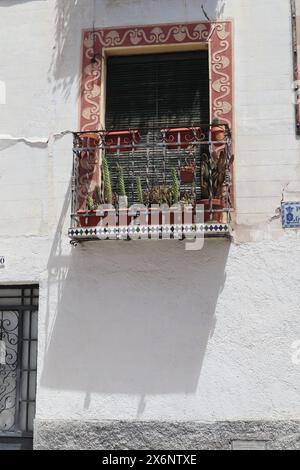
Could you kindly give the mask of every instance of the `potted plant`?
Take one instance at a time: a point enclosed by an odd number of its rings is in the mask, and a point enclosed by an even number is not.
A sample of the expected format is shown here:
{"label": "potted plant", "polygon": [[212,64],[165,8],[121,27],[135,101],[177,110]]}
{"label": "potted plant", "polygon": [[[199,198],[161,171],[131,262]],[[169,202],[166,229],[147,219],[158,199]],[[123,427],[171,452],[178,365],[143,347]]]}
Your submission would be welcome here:
{"label": "potted plant", "polygon": [[160,129],[163,136],[164,140],[167,144],[167,148],[171,149],[182,148],[186,148],[190,146],[194,142],[200,140],[201,132],[200,127],[195,127],[187,128],[186,127],[182,128]]}
{"label": "potted plant", "polygon": [[119,151],[122,152],[127,152],[131,151],[134,144],[140,144],[141,138],[139,132],[136,128],[131,130],[121,131],[109,131],[105,136],[105,145],[108,149],[110,153],[115,153]]}
{"label": "potted plant", "polygon": [[126,194],[126,189],[124,175],[123,168],[119,165],[117,166],[118,178],[118,201],[119,209],[124,209],[128,207],[128,198]]}
{"label": "potted plant", "polygon": [[180,195],[180,189],[179,182],[177,178],[177,174],[175,168],[172,172],[172,185],[170,186],[166,185],[156,186],[150,190],[143,193],[143,201],[148,207],[149,220],[149,224],[160,225],[165,223],[170,224],[174,224],[176,210],[172,209],[172,205],[179,203]]}
{"label": "potted plant", "polygon": [[97,213],[97,209],[101,202],[101,198],[100,193],[101,195],[100,187],[96,186],[91,197],[89,194],[86,198],[86,210],[82,209],[77,211],[78,216],[79,214],[80,226],[83,227],[94,227],[98,225],[100,221],[101,217]]}
{"label": "potted plant", "polygon": [[144,203],[148,208],[148,223],[154,225],[162,225],[162,210],[161,205],[167,203],[167,200],[170,200],[169,197],[166,186],[155,186],[149,190],[146,190],[143,194],[143,199]]}
{"label": "potted plant", "polygon": [[196,169],[195,164],[191,163],[184,166],[180,169],[180,178],[181,182],[190,184],[194,182],[195,178]]}
{"label": "potted plant", "polygon": [[[212,221],[221,222],[223,214],[221,210],[224,207],[223,198],[224,185],[226,172],[226,155],[224,151],[214,152],[212,159],[208,156],[206,154],[201,163],[201,194],[202,198],[199,202],[204,205],[204,222]],[[211,212],[216,209],[219,212]],[[229,166],[232,162],[232,159],[229,163]]]}
{"label": "potted plant", "polygon": [[181,218],[182,214],[182,211],[179,203],[180,199],[180,183],[178,179],[178,173],[176,169],[172,168],[171,172],[172,182],[171,190],[172,198],[172,208],[170,212],[170,223],[171,225],[176,224],[181,224],[182,222]]}
{"label": "potted plant", "polygon": [[105,203],[106,204],[112,205],[115,200],[114,195],[112,191],[110,171],[109,170],[108,163],[105,157],[102,160],[102,177],[103,183],[104,193],[103,196],[100,187],[96,185],[93,192],[87,195],[85,201],[85,209],[81,209],[76,213],[79,215],[80,225],[83,227],[93,227],[98,225],[102,217],[108,214],[109,209],[106,209],[103,213],[103,209],[98,215],[97,210],[101,204]]}
{"label": "potted plant", "polygon": [[136,179],[136,188],[137,198],[138,204],[144,205],[144,197],[142,189],[141,179],[140,176],[137,176]]}
{"label": "potted plant", "polygon": [[119,164],[117,165],[118,185],[118,194],[113,196],[113,205],[118,208],[118,215],[119,225],[130,225],[131,219],[128,213],[128,198],[126,192],[126,188],[123,168]]}
{"label": "potted plant", "polygon": [[194,182],[192,188],[190,191],[184,191],[180,200],[180,204],[182,209],[182,222],[186,224],[190,223],[194,223],[195,219],[194,215],[195,213],[196,195]]}
{"label": "potted plant", "polygon": [[[137,197],[137,201],[132,207],[132,211],[131,209],[130,213],[133,223],[137,223],[141,225],[147,225],[149,220],[148,216],[149,212],[149,211],[145,206],[145,201],[144,194],[142,188],[141,176],[136,176],[135,181],[135,189]],[[148,192],[145,192],[145,196],[146,194]]]}
{"label": "potted plant", "polygon": [[148,207],[148,223],[149,225],[153,224],[157,224],[161,223],[161,214],[159,206],[160,204],[160,188],[159,186],[155,186],[149,190],[144,191],[143,196],[143,200],[144,204]]}
{"label": "potted plant", "polygon": [[214,145],[218,146],[222,145],[225,140],[225,126],[224,124],[220,124],[220,120],[218,118],[214,118],[216,119],[213,119],[212,124],[210,129],[211,133],[211,141],[214,142]]}
{"label": "potted plant", "polygon": [[84,211],[86,210],[86,198],[89,194],[92,198],[93,189],[99,180],[99,147],[100,137],[98,132],[83,132],[85,133],[75,134],[75,147],[78,148],[79,154],[79,159],[78,176],[80,183],[78,202],[78,206],[79,210]]}
{"label": "potted plant", "polygon": [[179,202],[180,196],[180,184],[177,177],[177,172],[175,168],[172,168],[171,172],[172,180],[172,184],[173,200],[173,204],[177,204]]}
{"label": "potted plant", "polygon": [[102,159],[102,178],[104,190],[104,202],[107,204],[112,204],[113,202],[113,194],[112,189],[110,172],[107,160],[104,156]]}

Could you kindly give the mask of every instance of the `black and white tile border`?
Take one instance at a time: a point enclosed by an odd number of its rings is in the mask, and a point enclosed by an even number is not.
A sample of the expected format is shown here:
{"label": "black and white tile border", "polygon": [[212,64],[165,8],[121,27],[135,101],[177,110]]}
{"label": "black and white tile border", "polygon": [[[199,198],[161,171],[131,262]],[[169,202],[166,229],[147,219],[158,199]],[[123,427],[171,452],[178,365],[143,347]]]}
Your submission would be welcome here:
{"label": "black and white tile border", "polygon": [[211,223],[204,223],[202,224],[172,225],[140,225],[118,226],[106,226],[70,228],[68,232],[69,237],[74,240],[82,240],[95,239],[106,240],[139,239],[172,239],[195,238],[203,236],[225,236],[229,234],[229,224]]}

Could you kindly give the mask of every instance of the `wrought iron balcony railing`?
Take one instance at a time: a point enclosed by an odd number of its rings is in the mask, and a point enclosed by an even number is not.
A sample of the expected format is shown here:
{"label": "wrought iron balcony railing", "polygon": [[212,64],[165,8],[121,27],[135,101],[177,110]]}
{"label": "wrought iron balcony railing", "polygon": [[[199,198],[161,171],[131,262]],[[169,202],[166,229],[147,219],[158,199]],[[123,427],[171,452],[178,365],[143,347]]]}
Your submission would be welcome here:
{"label": "wrought iron balcony railing", "polygon": [[130,238],[133,234],[139,238],[151,238],[153,234],[161,236],[166,232],[172,237],[182,237],[187,233],[200,231],[206,234],[217,235],[227,234],[229,230],[231,203],[231,171],[232,163],[230,130],[226,124],[208,124],[190,128],[182,127],[167,129],[134,129],[118,131],[110,131],[80,132],[74,133],[73,158],[71,226],[69,233],[70,237],[75,240],[99,238]]}

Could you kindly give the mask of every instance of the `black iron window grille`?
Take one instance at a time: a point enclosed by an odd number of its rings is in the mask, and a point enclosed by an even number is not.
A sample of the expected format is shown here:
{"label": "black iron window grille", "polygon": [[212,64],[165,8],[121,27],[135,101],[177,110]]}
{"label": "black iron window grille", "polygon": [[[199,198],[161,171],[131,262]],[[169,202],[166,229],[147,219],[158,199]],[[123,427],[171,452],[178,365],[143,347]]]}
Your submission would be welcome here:
{"label": "black iron window grille", "polygon": [[5,347],[5,353],[2,357],[0,368],[0,445],[2,439],[14,437],[32,438],[33,432],[33,422],[35,414],[36,388],[37,360],[38,320],[38,285],[6,286],[1,285],[0,290],[0,340],[2,344],[2,353]]}

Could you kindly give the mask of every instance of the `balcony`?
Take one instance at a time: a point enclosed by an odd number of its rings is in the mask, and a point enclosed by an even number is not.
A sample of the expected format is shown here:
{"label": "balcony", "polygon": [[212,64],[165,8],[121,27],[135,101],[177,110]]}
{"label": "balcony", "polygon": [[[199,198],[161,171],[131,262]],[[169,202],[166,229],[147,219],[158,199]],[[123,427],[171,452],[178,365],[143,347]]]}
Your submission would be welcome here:
{"label": "balcony", "polygon": [[74,244],[79,241],[98,239],[137,239],[194,238],[198,236],[228,236],[230,228],[232,157],[230,131],[227,125],[218,123],[187,128],[183,127],[168,129],[135,129],[115,131],[74,132],[71,224],[69,236]]}

